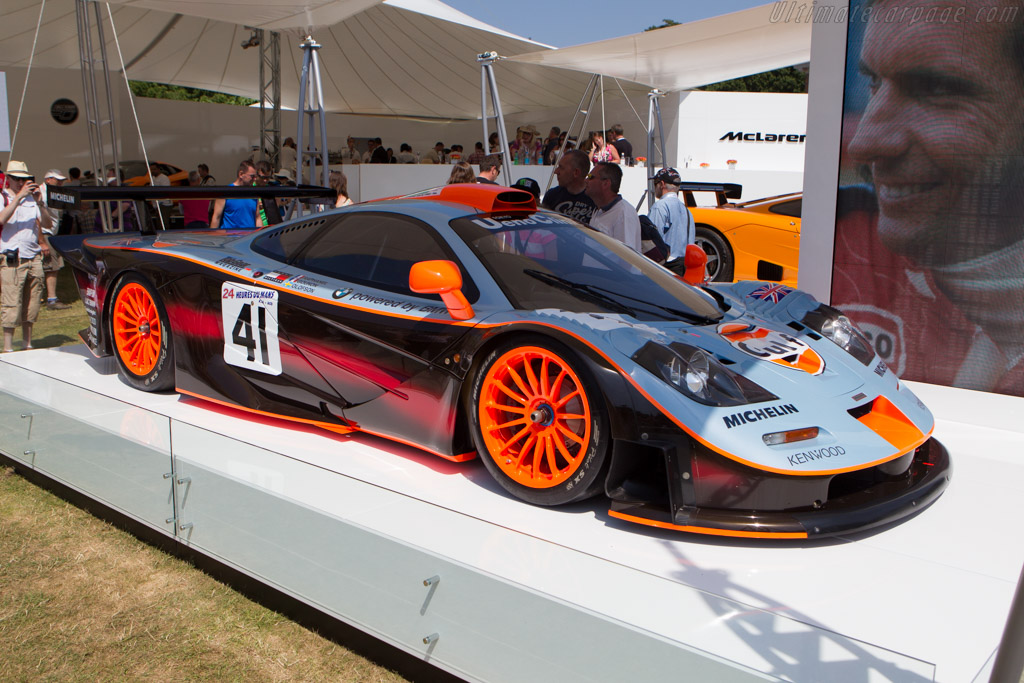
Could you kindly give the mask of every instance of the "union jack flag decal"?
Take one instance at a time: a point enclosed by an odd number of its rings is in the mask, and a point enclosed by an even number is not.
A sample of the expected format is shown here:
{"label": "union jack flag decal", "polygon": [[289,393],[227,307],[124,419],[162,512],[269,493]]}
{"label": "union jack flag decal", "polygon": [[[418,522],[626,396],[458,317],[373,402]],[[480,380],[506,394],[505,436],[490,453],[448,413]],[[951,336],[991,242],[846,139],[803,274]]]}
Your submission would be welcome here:
{"label": "union jack flag decal", "polygon": [[764,300],[769,299],[776,304],[793,290],[790,288],[780,284],[768,284],[760,287],[752,291],[748,296],[755,299]]}

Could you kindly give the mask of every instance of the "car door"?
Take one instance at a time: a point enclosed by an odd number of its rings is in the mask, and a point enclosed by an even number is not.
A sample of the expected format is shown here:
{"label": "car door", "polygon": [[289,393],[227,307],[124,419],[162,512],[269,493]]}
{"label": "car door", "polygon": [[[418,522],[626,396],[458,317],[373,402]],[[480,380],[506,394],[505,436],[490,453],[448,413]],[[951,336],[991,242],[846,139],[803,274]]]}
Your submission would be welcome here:
{"label": "car door", "polygon": [[[356,211],[339,214],[301,248],[280,275],[283,289],[278,313],[280,326],[294,346],[341,396],[345,418],[370,431],[387,432],[402,419],[396,413],[417,416],[448,402],[458,379],[444,366],[443,357],[472,326],[454,322],[438,296],[413,293],[409,288],[409,272],[414,262],[437,259],[459,261],[452,250],[429,224],[409,216],[389,211]],[[464,273],[463,291],[471,303],[478,297],[477,289]],[[398,429],[394,435],[410,438]],[[375,407],[377,400],[387,405]]]}

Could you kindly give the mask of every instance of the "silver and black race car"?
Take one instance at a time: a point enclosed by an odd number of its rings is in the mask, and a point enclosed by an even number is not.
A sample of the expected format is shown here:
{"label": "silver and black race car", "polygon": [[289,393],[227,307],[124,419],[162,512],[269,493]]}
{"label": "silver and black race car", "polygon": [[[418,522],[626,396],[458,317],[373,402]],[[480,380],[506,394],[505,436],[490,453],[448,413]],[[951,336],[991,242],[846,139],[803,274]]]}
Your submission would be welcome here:
{"label": "silver and black race car", "polygon": [[406,198],[362,204],[250,231],[167,232],[60,237],[53,243],[73,267],[91,322],[83,337],[96,355],[114,354],[124,379],[141,390],[168,390],[342,432],[358,430],[410,444],[456,462],[478,457],[509,493],[535,505],[558,505],[604,494],[613,517],[658,527],[715,535],[762,538],[806,538],[872,528],[917,512],[942,494],[951,472],[947,451],[932,438],[933,417],[842,314],[803,292],[772,283],[693,286],[614,240],[558,214],[537,210],[532,194],[499,186],[453,185]]}

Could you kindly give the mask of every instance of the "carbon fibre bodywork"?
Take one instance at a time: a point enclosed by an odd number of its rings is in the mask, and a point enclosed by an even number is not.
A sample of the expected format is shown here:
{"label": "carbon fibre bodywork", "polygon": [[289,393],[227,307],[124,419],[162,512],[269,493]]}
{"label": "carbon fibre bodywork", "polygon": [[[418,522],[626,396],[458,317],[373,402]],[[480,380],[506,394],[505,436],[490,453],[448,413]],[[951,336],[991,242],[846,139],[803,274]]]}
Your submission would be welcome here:
{"label": "carbon fibre bodywork", "polygon": [[[473,439],[481,418],[470,391],[485,370],[488,354],[518,343],[568,349],[570,363],[593,387],[594,410],[608,418],[607,453],[596,474],[617,518],[667,528],[731,536],[785,538],[827,535],[889,523],[920,509],[939,495],[950,477],[950,459],[931,437],[932,415],[875,355],[855,357],[813,328],[821,307],[809,294],[754,282],[693,288],[606,238],[554,214],[537,211],[523,193],[481,186],[350,207],[261,230],[56,238],[55,245],[73,267],[91,322],[83,337],[96,355],[118,353],[111,331],[112,298],[126,273],[148,282],[164,307],[173,345],[175,388],[182,393],[343,432],[355,429],[414,445],[453,461],[492,457]],[[471,315],[458,320],[445,297],[409,290],[410,265],[426,259],[456,263]],[[707,364],[703,377],[724,387],[722,396],[689,393]],[[620,292],[601,279],[582,285],[569,275],[595,272],[594,261]],[[799,435],[799,441],[768,442],[772,434]]]}

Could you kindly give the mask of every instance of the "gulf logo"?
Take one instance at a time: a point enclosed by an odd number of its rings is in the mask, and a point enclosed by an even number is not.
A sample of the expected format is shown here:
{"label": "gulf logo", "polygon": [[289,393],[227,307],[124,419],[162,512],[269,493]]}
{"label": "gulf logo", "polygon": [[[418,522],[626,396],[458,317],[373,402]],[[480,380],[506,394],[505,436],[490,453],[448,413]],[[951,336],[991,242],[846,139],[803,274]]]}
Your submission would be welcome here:
{"label": "gulf logo", "polygon": [[734,347],[748,355],[786,367],[806,372],[813,375],[820,375],[826,367],[823,359],[805,343],[790,335],[765,328],[739,323],[726,323],[719,326],[718,333]]}

